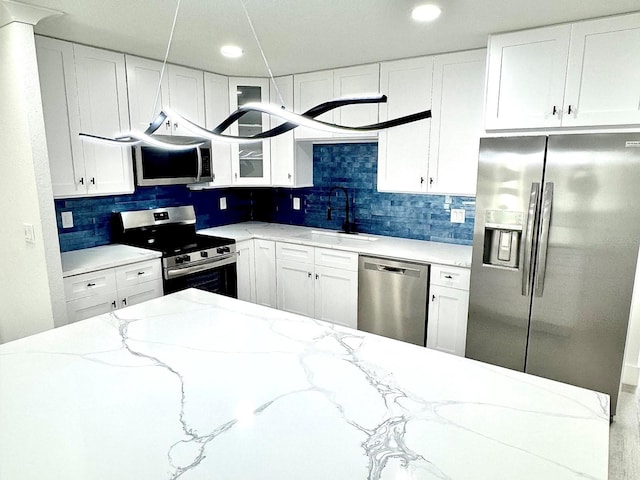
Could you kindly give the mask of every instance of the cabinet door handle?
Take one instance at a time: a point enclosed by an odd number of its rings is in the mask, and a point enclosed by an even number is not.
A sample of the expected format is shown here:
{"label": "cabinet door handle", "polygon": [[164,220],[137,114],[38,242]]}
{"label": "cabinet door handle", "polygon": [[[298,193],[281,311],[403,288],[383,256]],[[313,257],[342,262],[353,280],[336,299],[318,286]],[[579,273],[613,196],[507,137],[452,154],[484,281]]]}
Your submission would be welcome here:
{"label": "cabinet door handle", "polygon": [[572,112],[572,107],[570,104],[568,107],[567,113],[570,115]]}
{"label": "cabinet door handle", "polygon": [[554,115],[554,117],[557,113],[557,109],[556,105],[553,106],[552,115]]}
{"label": "cabinet door handle", "polygon": [[127,306],[125,305],[127,305],[127,301],[126,296],[125,299],[124,297],[122,301],[123,305]]}
{"label": "cabinet door handle", "polygon": [[90,288],[95,286],[97,284],[93,283],[91,283],[91,282],[87,284],[87,287]]}
{"label": "cabinet door handle", "polygon": [[79,180],[79,183],[83,185],[84,185],[84,179],[82,176]]}
{"label": "cabinet door handle", "polygon": [[432,185],[433,185],[434,181],[434,178],[432,177],[430,177],[429,184]]}
{"label": "cabinet door handle", "polygon": [[166,129],[171,129],[171,121],[169,120],[167,120],[166,125],[165,123]]}
{"label": "cabinet door handle", "polygon": [[312,273],[310,272],[308,272],[308,278],[311,278],[312,277]]}
{"label": "cabinet door handle", "polygon": [[292,174],[290,173],[288,173],[288,179],[291,180],[292,176]]}
{"label": "cabinet door handle", "polygon": [[319,278],[319,274],[316,274],[315,277],[316,280],[320,279]]}
{"label": "cabinet door handle", "polygon": [[90,181],[91,184],[95,185],[95,177],[92,177]]}
{"label": "cabinet door handle", "polygon": [[115,309],[117,305],[115,300],[113,301],[112,302],[112,307]]}
{"label": "cabinet door handle", "polygon": [[424,177],[420,177],[420,182],[421,186],[423,184],[425,180],[424,181]]}
{"label": "cabinet door handle", "polygon": [[174,124],[174,128],[177,129],[178,129],[178,124],[176,121]]}
{"label": "cabinet door handle", "polygon": [[434,301],[435,303],[436,298],[435,294],[432,294],[432,301]]}

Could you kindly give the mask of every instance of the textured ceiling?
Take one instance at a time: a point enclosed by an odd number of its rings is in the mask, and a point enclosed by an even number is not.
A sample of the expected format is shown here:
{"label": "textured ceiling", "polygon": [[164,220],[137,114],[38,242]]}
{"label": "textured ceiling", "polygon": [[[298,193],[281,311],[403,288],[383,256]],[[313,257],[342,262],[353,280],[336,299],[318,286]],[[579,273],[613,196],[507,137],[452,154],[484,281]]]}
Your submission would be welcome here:
{"label": "textured ceiling", "polygon": [[[640,10],[640,2],[635,0],[432,0],[443,9],[442,18],[431,24],[418,24],[410,20],[410,11],[421,0],[244,0],[274,75],[304,72],[406,57],[484,47],[488,34]],[[63,16],[43,20],[34,29],[40,34],[157,59],[164,57],[177,0],[19,0],[24,3],[46,7],[63,12]],[[267,72],[239,0],[182,0],[168,61],[214,72],[239,76],[267,76]],[[220,46],[229,43],[238,44],[246,53],[241,59],[227,60],[219,54]]]}

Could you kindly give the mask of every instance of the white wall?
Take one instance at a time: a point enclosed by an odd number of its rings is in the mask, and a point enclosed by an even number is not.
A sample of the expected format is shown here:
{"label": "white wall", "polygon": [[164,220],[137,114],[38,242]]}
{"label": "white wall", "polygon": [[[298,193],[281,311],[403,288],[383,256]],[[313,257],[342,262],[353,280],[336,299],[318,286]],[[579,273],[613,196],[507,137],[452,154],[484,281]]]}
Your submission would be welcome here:
{"label": "white wall", "polygon": [[[31,25],[15,22],[0,28],[0,244],[0,339],[1,343],[46,330],[67,323],[55,213],[52,193],[38,76],[33,29]],[[33,224],[35,233],[35,244],[29,244],[24,241],[24,223]]]}

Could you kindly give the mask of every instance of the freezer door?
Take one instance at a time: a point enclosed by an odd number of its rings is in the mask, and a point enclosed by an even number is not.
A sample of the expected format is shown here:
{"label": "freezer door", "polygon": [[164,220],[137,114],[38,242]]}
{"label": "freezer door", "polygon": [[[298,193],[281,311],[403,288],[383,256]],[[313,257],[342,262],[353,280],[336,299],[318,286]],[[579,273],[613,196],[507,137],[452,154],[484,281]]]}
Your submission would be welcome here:
{"label": "freezer door", "polygon": [[540,202],[539,192],[542,179],[547,136],[527,137],[483,138],[480,143],[479,165],[470,290],[470,299],[466,351],[466,357],[518,370],[524,370],[531,294],[531,278],[530,259],[535,247],[536,212]]}
{"label": "freezer door", "polygon": [[[610,394],[614,414],[620,380],[640,236],[640,208],[637,201],[640,180],[640,134],[562,135],[549,138],[544,188],[553,195],[544,193],[542,197],[552,197],[548,232],[542,223],[536,278],[536,294],[533,298],[530,334],[526,366],[527,372]],[[548,233],[548,245],[542,240]],[[546,253],[546,266],[542,261]]]}

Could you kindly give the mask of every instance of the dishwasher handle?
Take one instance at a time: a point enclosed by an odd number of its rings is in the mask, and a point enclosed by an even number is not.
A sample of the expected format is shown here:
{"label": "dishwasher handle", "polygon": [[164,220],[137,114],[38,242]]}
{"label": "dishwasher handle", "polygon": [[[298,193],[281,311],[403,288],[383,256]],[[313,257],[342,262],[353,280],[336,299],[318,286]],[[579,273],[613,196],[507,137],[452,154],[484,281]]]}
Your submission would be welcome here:
{"label": "dishwasher handle", "polygon": [[374,263],[364,262],[364,268],[368,270],[375,270],[381,272],[389,273],[399,275],[417,277],[421,277],[421,270],[413,268],[405,267],[400,267],[378,263]]}

